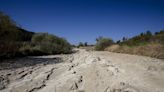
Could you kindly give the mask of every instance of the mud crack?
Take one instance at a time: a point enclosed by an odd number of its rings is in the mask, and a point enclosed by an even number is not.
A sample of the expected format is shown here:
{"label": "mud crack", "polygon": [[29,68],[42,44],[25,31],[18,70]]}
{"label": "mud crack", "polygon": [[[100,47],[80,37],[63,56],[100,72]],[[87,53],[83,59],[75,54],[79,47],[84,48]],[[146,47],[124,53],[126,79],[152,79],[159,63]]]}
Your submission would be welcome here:
{"label": "mud crack", "polygon": [[45,79],[43,80],[41,85],[37,87],[32,88],[29,92],[34,92],[40,89],[41,89],[46,86],[46,82],[50,79],[50,77],[53,73],[54,69],[55,69],[57,68],[52,68],[49,72]]}

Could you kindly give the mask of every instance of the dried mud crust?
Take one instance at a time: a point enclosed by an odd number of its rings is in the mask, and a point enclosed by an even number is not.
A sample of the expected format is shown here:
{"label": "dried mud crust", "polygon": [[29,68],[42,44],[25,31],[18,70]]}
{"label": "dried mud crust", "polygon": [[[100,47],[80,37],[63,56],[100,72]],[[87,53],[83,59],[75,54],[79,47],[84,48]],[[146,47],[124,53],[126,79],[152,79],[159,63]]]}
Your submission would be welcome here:
{"label": "dried mud crust", "polygon": [[[15,60],[11,60],[6,63],[1,63],[0,72],[0,92],[163,92],[164,88],[164,64],[163,60],[155,59],[151,58],[132,55],[103,52],[88,51],[79,49],[79,51],[75,53],[68,55],[61,55],[41,56],[37,57],[23,58]],[[14,63],[12,67],[11,62]]]}
{"label": "dried mud crust", "polygon": [[0,76],[0,90],[5,89],[9,83],[9,82],[8,78],[3,77],[5,76]]}

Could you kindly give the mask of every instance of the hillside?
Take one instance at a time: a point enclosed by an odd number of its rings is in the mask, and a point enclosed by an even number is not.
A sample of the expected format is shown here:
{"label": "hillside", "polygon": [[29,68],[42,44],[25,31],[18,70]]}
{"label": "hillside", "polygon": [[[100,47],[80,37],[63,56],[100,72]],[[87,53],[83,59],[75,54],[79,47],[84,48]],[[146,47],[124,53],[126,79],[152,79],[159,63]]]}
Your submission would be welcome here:
{"label": "hillside", "polygon": [[115,44],[106,48],[105,50],[114,52],[123,53],[134,54],[148,56],[158,58],[164,59],[164,30],[159,31],[161,32],[155,32],[157,33],[153,34],[149,31],[146,32],[128,39],[124,37],[122,41],[119,41]]}
{"label": "hillside", "polygon": [[153,34],[149,31],[145,32],[146,33],[141,33],[141,34],[128,39],[127,38],[123,38],[123,41],[117,44],[123,45],[136,46],[148,44],[153,43],[164,44],[164,30],[162,30]]}
{"label": "hillside", "polygon": [[67,40],[63,38],[51,34],[45,33],[36,33],[28,31],[27,30],[22,28],[18,26],[17,25],[9,16],[1,12],[0,13],[0,58],[9,58],[21,56],[25,56],[34,55],[32,56],[38,55],[53,54],[70,53],[71,51],[71,46]]}

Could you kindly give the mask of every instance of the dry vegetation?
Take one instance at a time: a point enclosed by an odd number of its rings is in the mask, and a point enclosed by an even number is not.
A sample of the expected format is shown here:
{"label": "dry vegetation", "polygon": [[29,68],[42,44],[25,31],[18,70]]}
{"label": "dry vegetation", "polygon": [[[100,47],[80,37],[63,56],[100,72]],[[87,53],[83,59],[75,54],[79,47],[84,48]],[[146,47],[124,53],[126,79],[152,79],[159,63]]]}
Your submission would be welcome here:
{"label": "dry vegetation", "polygon": [[[110,43],[113,41],[98,41],[95,47],[96,50],[104,50],[112,52],[122,53],[135,54],[139,55],[148,56],[156,58],[164,59],[164,30],[159,31],[161,32],[155,32],[157,33],[153,34],[149,31],[148,31],[144,33],[140,33],[142,34],[133,37],[129,39],[128,39],[124,37],[122,41],[117,41],[117,43]],[[97,47],[101,48],[102,49],[97,49]]]}
{"label": "dry vegetation", "polygon": [[137,46],[131,47],[126,45],[122,46],[117,45],[113,45],[105,49],[107,51],[115,52],[119,53],[123,53],[134,54],[148,56],[157,58],[164,59],[164,45],[156,44],[146,44],[148,45],[141,46]]}

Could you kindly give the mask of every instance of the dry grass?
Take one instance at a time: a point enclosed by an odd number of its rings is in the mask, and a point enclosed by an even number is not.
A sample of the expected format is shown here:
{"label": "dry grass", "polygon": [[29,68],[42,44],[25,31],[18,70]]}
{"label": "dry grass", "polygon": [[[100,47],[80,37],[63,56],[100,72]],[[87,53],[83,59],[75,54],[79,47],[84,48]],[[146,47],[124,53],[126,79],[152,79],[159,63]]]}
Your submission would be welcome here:
{"label": "dry grass", "polygon": [[164,45],[158,44],[149,44],[141,46],[136,46],[130,47],[125,45],[121,46],[117,45],[113,45],[105,49],[107,51],[115,52],[119,53],[123,53],[134,54],[139,55],[148,56],[161,59],[164,59]]}

